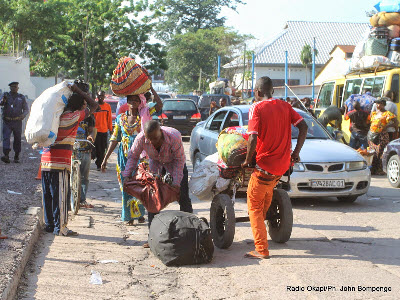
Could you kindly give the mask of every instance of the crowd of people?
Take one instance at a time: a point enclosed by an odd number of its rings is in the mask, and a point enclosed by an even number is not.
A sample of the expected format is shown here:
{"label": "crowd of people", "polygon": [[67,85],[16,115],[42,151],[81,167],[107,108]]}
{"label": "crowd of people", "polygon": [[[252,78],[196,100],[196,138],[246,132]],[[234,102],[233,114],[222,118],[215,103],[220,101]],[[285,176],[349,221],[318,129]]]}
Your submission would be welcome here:
{"label": "crowd of people", "polygon": [[[78,150],[82,178],[80,206],[86,208],[94,208],[86,200],[89,181],[89,172],[92,159],[96,158],[97,169],[105,173],[110,155],[118,147],[116,170],[122,196],[121,220],[132,226],[135,220],[140,223],[145,223],[145,209],[139,200],[123,191],[123,182],[134,175],[139,162],[147,161],[151,172],[163,175],[169,173],[172,177],[172,185],[180,189],[180,210],[191,213],[193,209],[189,195],[186,161],[181,135],[176,129],[162,126],[156,121],[152,120],[152,116],[160,112],[163,105],[161,99],[153,88],[146,94],[128,96],[126,104],[119,107],[114,127],[112,123],[110,105],[104,102],[105,93],[101,90],[97,96],[97,101],[92,99],[89,93],[88,85],[80,81],[76,81],[70,87],[72,94],[64,111],[60,118],[60,125],[55,144],[43,149],[41,160],[43,200],[45,231],[64,236],[70,236],[79,234],[67,228],[70,185],[71,156],[75,140],[80,142]],[[243,167],[249,166],[255,153],[257,163],[248,186],[248,207],[251,226],[256,250],[248,252],[246,256],[252,258],[269,258],[267,235],[264,220],[272,199],[273,190],[282,175],[288,170],[291,163],[299,161],[299,154],[307,133],[307,124],[293,108],[304,108],[312,112],[312,103],[310,98],[298,99],[276,99],[272,97],[273,92],[272,81],[267,77],[262,77],[257,82],[254,90],[255,96],[249,114],[249,136],[247,154]],[[324,126],[342,130],[342,119],[349,120],[351,136],[349,145],[355,149],[369,148],[375,151],[372,172],[379,175],[382,170],[381,157],[386,144],[398,136],[397,108],[393,102],[394,96],[393,92],[387,90],[382,98],[375,99],[371,112],[365,110],[357,100],[351,107],[339,108],[335,106],[328,107],[317,119]],[[18,83],[14,82],[10,84],[11,92],[5,96],[0,104],[6,107],[3,117],[4,132],[2,161],[10,164],[9,155],[11,149],[9,138],[14,133],[14,162],[19,163],[20,145],[22,122],[29,110],[22,95],[18,94]],[[291,152],[291,125],[298,127],[299,135],[295,149]],[[226,105],[226,99],[221,97],[219,104],[211,102],[209,114]],[[148,227],[156,214],[148,212]],[[110,134],[109,145],[107,150],[107,134]],[[6,238],[0,231],[0,239]]]}
{"label": "crowd of people", "polygon": [[376,99],[370,113],[362,109],[360,103],[355,101],[354,109],[346,112],[345,119],[349,119],[351,123],[350,128],[351,133],[350,146],[355,149],[363,148],[365,149],[369,147],[374,153],[371,169],[372,174],[380,175],[384,174],[382,167],[382,156],[385,148],[389,142],[397,138],[399,125],[397,117],[398,114],[397,107],[394,103],[394,94],[391,90],[384,92],[384,96]]}
{"label": "crowd of people", "polygon": [[[317,119],[333,136],[337,130],[339,139],[347,144],[341,133],[343,120],[350,120],[350,131],[351,135],[348,145],[356,150],[360,149],[365,150],[369,149],[373,156],[371,171],[372,175],[383,175],[382,160],[382,156],[385,148],[389,142],[399,137],[398,109],[394,101],[395,94],[389,90],[384,92],[384,97],[374,98],[369,90],[365,90],[362,95],[352,95],[355,99],[351,105],[344,104],[341,108],[333,105],[325,109]],[[304,106],[302,107],[298,99],[288,97],[286,101],[296,108],[304,109],[305,108],[315,117],[311,99],[307,97],[300,100]],[[363,106],[359,100],[364,97],[368,98],[372,103]],[[279,99],[285,102],[285,99],[281,98]]]}

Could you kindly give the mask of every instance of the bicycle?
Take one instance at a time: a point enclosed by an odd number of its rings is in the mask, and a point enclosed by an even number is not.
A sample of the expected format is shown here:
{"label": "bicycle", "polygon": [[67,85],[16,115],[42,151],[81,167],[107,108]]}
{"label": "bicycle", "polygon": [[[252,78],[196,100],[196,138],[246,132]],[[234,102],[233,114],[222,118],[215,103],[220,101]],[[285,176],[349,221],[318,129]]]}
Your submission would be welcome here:
{"label": "bicycle", "polygon": [[70,199],[71,203],[71,210],[74,215],[77,214],[80,206],[81,192],[81,175],[80,168],[81,162],[79,158],[79,152],[83,147],[82,143],[87,143],[93,148],[95,147],[93,143],[88,140],[82,139],[76,139],[74,143],[72,156],[71,159],[71,172],[70,176],[71,188],[71,195]]}

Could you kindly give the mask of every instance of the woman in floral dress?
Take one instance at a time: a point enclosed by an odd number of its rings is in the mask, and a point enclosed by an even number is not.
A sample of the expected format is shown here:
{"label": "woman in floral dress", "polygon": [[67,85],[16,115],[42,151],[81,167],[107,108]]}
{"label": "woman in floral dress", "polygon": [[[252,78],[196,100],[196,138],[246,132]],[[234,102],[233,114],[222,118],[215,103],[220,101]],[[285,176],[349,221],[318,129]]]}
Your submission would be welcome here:
{"label": "woman in floral dress", "polygon": [[[374,156],[371,169],[372,174],[377,175],[383,175],[382,164],[382,157],[384,149],[389,142],[389,135],[386,129],[388,125],[392,122],[397,122],[396,116],[392,112],[385,110],[386,103],[385,99],[381,98],[375,101],[377,109],[378,110],[371,113],[371,124],[368,136],[368,141],[370,149],[376,150]],[[376,136],[376,141],[372,141],[371,137]]]}
{"label": "woman in floral dress", "polygon": [[127,102],[129,107],[128,111],[117,116],[113,133],[110,139],[110,144],[103,162],[102,165],[102,171],[105,171],[108,159],[111,154],[119,143],[118,156],[116,170],[117,168],[117,175],[122,195],[122,212],[121,217],[122,221],[128,222],[128,225],[132,225],[134,220],[137,219],[139,223],[143,223],[145,221],[144,217],[145,209],[138,199],[134,198],[123,191],[123,181],[124,179],[121,173],[125,168],[128,152],[132,145],[136,137],[141,131],[145,122],[151,120],[151,116],[162,109],[162,102],[157,93],[151,88],[156,104],[153,108],[149,108],[146,103],[146,98],[142,95],[131,95],[127,96]]}

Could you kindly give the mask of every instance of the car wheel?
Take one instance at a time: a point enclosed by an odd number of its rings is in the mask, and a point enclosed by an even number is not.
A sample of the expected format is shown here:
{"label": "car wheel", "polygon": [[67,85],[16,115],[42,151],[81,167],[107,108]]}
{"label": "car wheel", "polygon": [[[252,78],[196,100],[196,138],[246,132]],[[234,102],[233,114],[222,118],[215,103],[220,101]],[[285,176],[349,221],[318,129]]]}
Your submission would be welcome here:
{"label": "car wheel", "polygon": [[393,155],[389,160],[387,166],[387,177],[391,185],[396,188],[400,188],[400,159],[398,155]]}
{"label": "car wheel", "polygon": [[336,198],[341,202],[350,203],[355,202],[359,195],[354,195],[350,196],[342,196]]}
{"label": "car wheel", "polygon": [[202,160],[201,161],[201,156],[200,152],[197,152],[194,157],[193,167],[193,171],[197,170],[196,169],[200,164]]}

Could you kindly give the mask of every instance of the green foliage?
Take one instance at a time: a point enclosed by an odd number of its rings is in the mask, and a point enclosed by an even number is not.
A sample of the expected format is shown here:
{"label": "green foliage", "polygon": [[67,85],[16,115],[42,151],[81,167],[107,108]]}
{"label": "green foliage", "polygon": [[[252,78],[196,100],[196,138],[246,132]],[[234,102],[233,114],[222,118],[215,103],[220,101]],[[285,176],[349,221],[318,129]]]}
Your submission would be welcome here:
{"label": "green foliage", "polygon": [[202,88],[207,87],[207,82],[215,81],[217,70],[217,56],[220,55],[222,65],[231,61],[238,46],[244,43],[250,37],[241,35],[234,31],[223,27],[211,29],[201,29],[196,32],[189,32],[184,34],[176,35],[169,41],[167,49],[167,62],[169,67],[166,73],[166,82],[181,92],[189,92],[198,88],[198,82],[200,71],[202,71],[202,80],[201,84]]}
{"label": "green foliage", "polygon": [[194,32],[200,29],[209,29],[223,26],[225,22],[225,17],[219,17],[222,8],[227,7],[236,10],[237,4],[244,3],[240,0],[157,0],[156,5],[159,9],[156,13],[159,18],[158,29],[158,37],[166,41],[172,38],[176,34],[182,34],[190,31]]}
{"label": "green foliage", "polygon": [[[308,65],[312,63],[312,49],[310,45],[306,43],[302,49],[300,56],[301,61],[303,66],[307,67]],[[318,53],[318,51],[316,48],[315,50],[315,54],[317,57]]]}
{"label": "green foliage", "polygon": [[[149,9],[148,0],[137,1],[111,0],[49,0],[45,2],[41,0],[18,0],[12,1],[0,0],[0,11],[1,20],[0,25],[6,29],[0,31],[0,36],[5,37],[7,41],[12,41],[15,35],[22,42],[32,40],[31,69],[36,75],[49,76],[60,74],[66,78],[75,78],[80,77],[91,83],[93,92],[108,85],[113,71],[120,57],[133,53],[145,67],[155,72],[166,67],[165,52],[160,44],[153,44],[149,42],[155,26],[153,19],[143,13]],[[2,48],[12,49],[12,44],[9,43]]]}
{"label": "green foliage", "polygon": [[[303,48],[302,49],[300,56],[300,61],[301,59],[302,64],[306,69],[306,82],[308,81],[307,78],[307,73],[308,65],[310,65],[311,64],[313,59],[312,54],[312,48],[309,44],[305,44]],[[318,50],[314,48],[314,52],[317,57],[318,54]]]}

